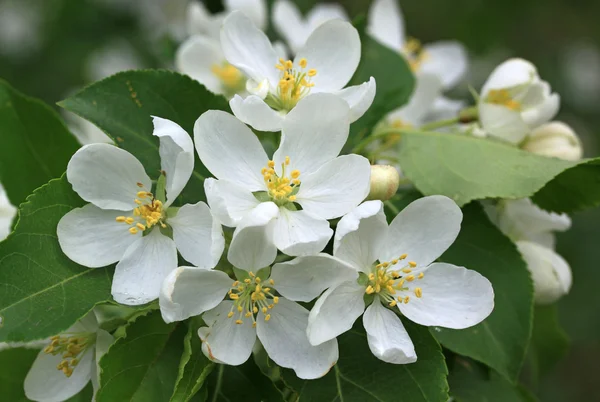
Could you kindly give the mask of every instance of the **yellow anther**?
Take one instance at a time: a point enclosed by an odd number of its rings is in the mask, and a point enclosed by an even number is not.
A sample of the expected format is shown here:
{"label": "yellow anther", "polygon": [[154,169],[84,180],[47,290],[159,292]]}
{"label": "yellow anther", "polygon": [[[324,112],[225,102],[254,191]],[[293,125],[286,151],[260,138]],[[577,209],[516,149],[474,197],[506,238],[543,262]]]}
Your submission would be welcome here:
{"label": "yellow anther", "polygon": [[255,280],[256,283],[260,283],[261,281],[262,280],[258,277],[256,277]]}
{"label": "yellow anther", "polygon": [[252,282],[251,281],[250,279],[244,279],[244,283],[248,284]]}
{"label": "yellow anther", "polygon": [[407,268],[403,268],[402,271],[404,273],[411,273],[412,271],[411,269]]}
{"label": "yellow anther", "polygon": [[245,315],[246,318],[248,318],[253,315],[252,314],[251,312],[247,312]]}
{"label": "yellow anther", "polygon": [[410,298],[411,297],[407,296],[404,298],[404,304],[407,304],[409,302]]}
{"label": "yellow anther", "polygon": [[308,74],[309,77],[313,77],[316,76],[317,72],[317,70],[315,69],[309,69]]}
{"label": "yellow anther", "polygon": [[146,229],[146,228],[143,224],[139,223],[137,223],[136,226],[138,229],[142,230],[142,231]]}
{"label": "yellow anther", "polygon": [[256,322],[253,322],[252,324],[252,328],[256,328],[256,324],[257,326]]}
{"label": "yellow anther", "polygon": [[138,233],[138,229],[135,227],[131,227],[133,228],[129,228],[129,232],[132,234],[134,234],[134,235]]}
{"label": "yellow anther", "polygon": [[138,199],[134,199],[134,202],[139,205],[143,204],[141,203],[143,202]]}
{"label": "yellow anther", "polygon": [[227,316],[229,318],[233,317],[234,313],[233,311],[230,311]]}
{"label": "yellow anther", "polygon": [[291,196],[289,196],[288,199],[291,203],[292,202],[296,201],[297,197],[294,195]]}
{"label": "yellow anther", "polygon": [[422,289],[419,287],[418,287],[414,289],[414,292],[417,298],[423,297],[422,296]]}
{"label": "yellow anther", "polygon": [[275,281],[272,279],[270,279],[269,282],[271,285],[275,285]]}
{"label": "yellow anther", "polygon": [[126,217],[124,216],[120,216],[116,217],[116,222],[118,222],[122,223],[126,222]]}
{"label": "yellow anther", "polygon": [[371,272],[368,276],[369,280],[373,281],[374,279],[375,281],[375,275],[372,273]]}
{"label": "yellow anther", "polygon": [[141,188],[145,187],[144,186],[141,182],[137,182],[136,185]]}
{"label": "yellow anther", "polygon": [[291,60],[287,60],[284,64],[285,68],[289,70],[293,68],[293,62]]}
{"label": "yellow anther", "polygon": [[253,312],[254,314],[258,313],[259,310],[258,309],[255,305],[253,308]]}
{"label": "yellow anther", "polygon": [[301,58],[299,62],[300,63],[298,63],[301,68],[306,68],[307,64],[307,62],[306,58]]}
{"label": "yellow anther", "polygon": [[392,300],[389,304],[390,307],[395,307],[397,304],[396,300]]}
{"label": "yellow anther", "polygon": [[54,347],[51,345],[49,345],[44,348],[44,353],[49,354],[50,354],[54,351]]}
{"label": "yellow anther", "polygon": [[237,307],[237,311],[240,312],[244,311],[243,310],[242,306],[238,305]]}
{"label": "yellow anther", "polygon": [[125,223],[129,224],[129,225],[133,224],[134,220],[132,217],[129,217],[125,219]]}
{"label": "yellow anther", "polygon": [[265,321],[269,321],[271,317],[270,313],[269,315],[268,313],[265,317]]}
{"label": "yellow anther", "polygon": [[234,287],[234,288],[238,286],[239,284],[239,280],[238,282],[237,280],[233,282],[232,287]]}
{"label": "yellow anther", "polygon": [[374,293],[375,292],[374,288],[370,285],[366,288],[365,293],[370,294]]}
{"label": "yellow anther", "polygon": [[397,259],[393,259],[391,262],[392,266],[393,265],[397,264],[399,260]]}
{"label": "yellow anther", "polygon": [[402,254],[399,258],[399,260],[402,260],[406,258],[407,256],[407,254]]}
{"label": "yellow anther", "polygon": [[291,157],[287,156],[285,158],[285,165],[289,165],[290,163],[290,158]]}
{"label": "yellow anther", "polygon": [[248,273],[250,277],[254,278],[256,275],[251,271],[248,272]]}
{"label": "yellow anther", "polygon": [[232,300],[237,300],[239,299],[239,295],[235,293],[233,293],[229,295]]}
{"label": "yellow anther", "polygon": [[222,65],[216,64],[211,65],[211,72],[218,78],[219,78],[224,87],[228,89],[233,90],[237,89],[243,82],[243,75],[237,68],[232,65],[228,63],[223,63]]}
{"label": "yellow anther", "polygon": [[279,300],[279,297],[275,296],[273,299],[273,303],[276,304],[278,304]]}
{"label": "yellow anther", "polygon": [[269,168],[274,168],[275,164],[276,163],[272,160],[269,160],[267,165],[268,165]]}
{"label": "yellow anther", "polygon": [[235,323],[239,325],[243,324],[243,321],[240,319],[236,320]]}
{"label": "yellow anther", "polygon": [[75,358],[71,360],[71,366],[73,367],[77,366],[77,365],[79,362],[79,360]]}
{"label": "yellow anther", "polygon": [[298,170],[294,170],[291,172],[291,176],[293,179],[297,179],[300,175],[300,171]]}
{"label": "yellow anther", "polygon": [[137,197],[141,199],[143,199],[147,197],[147,192],[143,191],[139,191],[137,194]]}
{"label": "yellow anther", "polygon": [[411,274],[412,275],[408,275],[405,279],[406,279],[406,281],[410,282],[414,280],[415,278],[415,276]]}
{"label": "yellow anther", "polygon": [[408,263],[410,267],[414,267],[413,268],[417,266],[417,263],[413,261],[409,261]]}
{"label": "yellow anther", "polygon": [[390,264],[388,262],[383,262],[381,265],[384,267],[382,268],[387,268]]}
{"label": "yellow anther", "polygon": [[376,284],[374,289],[376,293],[379,293],[381,290],[381,285],[378,283]]}
{"label": "yellow anther", "polygon": [[424,273],[420,273],[418,276],[418,279],[422,279],[424,277]]}

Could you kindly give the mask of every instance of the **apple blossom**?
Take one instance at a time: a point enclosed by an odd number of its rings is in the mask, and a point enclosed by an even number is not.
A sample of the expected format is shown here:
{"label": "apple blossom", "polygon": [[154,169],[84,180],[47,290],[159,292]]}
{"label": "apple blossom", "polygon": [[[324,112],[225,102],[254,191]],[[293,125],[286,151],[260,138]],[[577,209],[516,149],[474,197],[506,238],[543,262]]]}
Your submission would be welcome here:
{"label": "apple blossom", "polygon": [[[349,108],[346,102],[333,94],[315,94],[300,101],[283,122],[281,142],[272,159],[268,157],[256,135],[234,116],[221,111],[209,111],[200,116],[194,127],[195,146],[201,161],[216,178],[205,179],[205,189],[209,205],[224,226],[236,227],[228,252],[228,258],[236,267],[248,270],[257,270],[273,263],[278,249],[286,254],[294,256],[318,253],[323,249],[333,234],[327,220],[342,216],[364,200],[369,191],[370,166],[367,159],[356,154],[338,156],[349,135]],[[258,248],[262,253],[254,254],[252,248]]]}
{"label": "apple blossom", "polygon": [[[484,320],[493,311],[494,295],[490,282],[477,272],[450,264],[433,262],[452,244],[459,233],[462,213],[453,201],[443,196],[429,196],[415,201],[400,212],[388,227],[381,201],[366,201],[342,218],[338,224],[334,241],[334,257],[321,256],[303,257],[274,265],[271,277],[279,285],[278,290],[283,297],[294,297],[299,300],[309,300],[327,289],[319,298],[310,312],[307,330],[309,341],[314,345],[320,345],[351,329],[355,320],[364,313],[363,320],[369,346],[374,355],[385,362],[397,364],[411,363],[417,359],[412,342],[397,315],[397,309],[408,319],[422,325],[460,329],[470,327]],[[328,266],[331,277],[340,278],[335,284],[321,278],[322,266]],[[350,280],[346,280],[348,268],[355,273]]]}
{"label": "apple blossom", "polygon": [[530,152],[550,157],[555,157],[566,160],[576,161],[581,159],[583,152],[582,145],[577,135],[571,127],[564,123],[558,121],[554,121],[538,127],[529,133],[521,145],[521,148]]}
{"label": "apple blossom", "polygon": [[286,60],[279,55],[265,34],[259,29],[242,12],[233,12],[224,20],[221,32],[221,45],[225,56],[229,63],[244,72],[247,77],[246,88],[250,95],[243,97],[237,94],[230,100],[230,105],[237,118],[260,131],[280,131],[288,113],[295,108],[298,102],[311,94],[324,93],[332,93],[343,99],[349,104],[351,123],[361,117],[371,104],[375,95],[375,79],[360,85],[344,88],[354,73],[360,60],[361,47],[358,32],[347,22],[339,20],[330,20],[319,26],[310,36],[303,47],[298,51],[294,60]]}
{"label": "apple blossom", "polygon": [[24,387],[27,398],[34,401],[45,402],[62,402],[78,394],[91,380],[95,394],[99,386],[98,380],[99,374],[98,362],[113,341],[113,336],[100,328],[93,310],[64,332],[50,338],[48,344],[41,350],[28,373],[25,379]]}
{"label": "apple blossom", "polygon": [[[101,267],[118,262],[113,279],[112,294],[115,300],[121,303],[134,305],[147,303],[157,298],[162,281],[166,275],[177,267],[177,249],[186,260],[198,266],[203,266],[219,259],[224,247],[224,241],[220,225],[213,218],[207,205],[201,202],[172,209],[171,204],[182,191],[193,171],[194,157],[192,139],[178,124],[165,119],[153,117],[154,133],[160,140],[161,167],[167,177],[163,189],[158,188],[156,194],[150,192],[152,183],[140,162],[128,152],[107,144],[93,144],[84,146],[73,155],[67,167],[67,178],[79,196],[90,203],[81,208],[74,209],[61,218],[57,228],[58,239],[62,250],[71,260],[91,268]],[[172,238],[164,234],[171,228]]]}
{"label": "apple blossom", "polygon": [[395,167],[387,165],[373,165],[371,168],[370,191],[367,200],[379,200],[384,201],[393,197],[398,190],[400,178],[398,170]]}
{"label": "apple blossom", "polygon": [[478,105],[480,122],[484,131],[490,135],[514,144],[520,143],[531,130],[551,120],[558,111],[560,100],[559,95],[551,92],[550,85],[545,81],[541,80],[534,65],[523,59],[514,58],[508,60],[496,67],[482,88]]}

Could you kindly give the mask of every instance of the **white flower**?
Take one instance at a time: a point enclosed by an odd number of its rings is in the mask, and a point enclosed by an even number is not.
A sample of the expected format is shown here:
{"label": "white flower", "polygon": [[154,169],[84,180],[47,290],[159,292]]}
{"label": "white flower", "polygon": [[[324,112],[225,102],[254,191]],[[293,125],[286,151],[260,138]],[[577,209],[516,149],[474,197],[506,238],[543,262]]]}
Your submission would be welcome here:
{"label": "white flower", "polygon": [[404,106],[393,111],[387,115],[385,119],[387,124],[394,128],[417,128],[426,123],[427,117],[434,109],[435,101],[441,97],[443,87],[442,83],[437,75],[429,73],[420,73],[416,75],[415,87],[408,103]]}
{"label": "white flower", "polygon": [[[150,193],[152,182],[141,163],[130,153],[108,144],[93,144],[84,146],[74,154],[67,167],[67,178],[80,197],[91,203],[68,212],[60,221],[57,228],[58,239],[62,250],[74,262],[92,268],[101,267],[118,262],[113,279],[112,294],[115,300],[124,304],[143,304],[158,298],[161,284],[166,275],[177,267],[177,249],[187,261],[199,266],[207,266],[218,260],[224,248],[224,241],[220,225],[213,218],[207,205],[201,202],[179,208],[170,208],[171,204],[182,191],[193,171],[193,143],[188,134],[176,124],[168,120],[154,117],[154,135],[160,138],[161,169],[166,173],[166,195]],[[172,239],[160,231],[172,229]]]}
{"label": "white flower", "polygon": [[370,190],[367,199],[370,200],[379,200],[383,201],[388,200],[394,196],[398,190],[400,179],[399,172],[395,167],[387,165],[372,165],[371,169]]}
{"label": "white flower", "polygon": [[581,143],[577,135],[571,127],[564,123],[557,121],[545,124],[535,129],[527,135],[521,147],[523,149],[530,152],[550,157],[555,157],[566,160],[576,161],[582,158],[583,151]]}
{"label": "white flower", "polygon": [[64,401],[79,393],[91,380],[94,388],[94,395],[99,387],[98,382],[99,371],[98,362],[113,341],[113,336],[100,328],[93,310],[66,331],[50,338],[47,346],[41,350],[28,373],[25,379],[24,385],[25,393],[28,399],[41,402],[59,402]]}
{"label": "white flower", "polygon": [[338,19],[346,21],[349,19],[345,11],[341,5],[335,4],[318,4],[309,11],[305,18],[293,2],[286,0],[277,0],[273,6],[273,23],[277,31],[286,41],[293,53],[298,52],[304,45],[306,41],[315,29],[325,22],[334,19]]}
{"label": "white flower", "polygon": [[441,81],[444,89],[449,89],[455,86],[463,77],[467,70],[467,55],[463,45],[455,41],[441,41],[428,45],[422,46],[418,40],[406,37],[403,17],[396,0],[375,0],[369,9],[367,32],[379,42],[404,55],[415,73],[428,73],[436,75]]}
{"label": "white flower", "polygon": [[[201,161],[217,179],[205,179],[205,190],[211,210],[225,226],[236,227],[227,257],[237,267],[248,270],[256,270],[272,264],[278,249],[286,254],[295,256],[317,253],[323,249],[333,233],[327,220],[342,216],[364,200],[369,191],[370,166],[367,159],[358,155],[338,155],[346,141],[349,133],[348,104],[332,94],[316,94],[299,102],[283,123],[281,144],[270,160],[255,134],[232,115],[219,111],[207,111],[196,121],[194,129],[195,145]],[[252,248],[259,248],[261,253],[254,256]]]}
{"label": "white flower", "polygon": [[193,35],[197,34],[215,39],[219,39],[220,29],[223,21],[227,15],[234,11],[240,11],[245,15],[258,27],[262,30],[267,29],[267,4],[265,0],[223,0],[225,11],[211,15],[201,2],[195,1],[190,2],[187,11],[187,30],[188,34]]}
{"label": "white flower", "polygon": [[229,63],[244,72],[249,79],[246,84],[246,89],[252,94],[244,98],[238,95],[232,98],[230,105],[236,117],[258,130],[265,131],[280,131],[288,114],[300,100],[312,94],[321,93],[333,93],[345,100],[350,106],[352,122],[361,117],[371,104],[375,94],[375,79],[360,85],[344,88],[354,73],[360,60],[360,38],[355,28],[349,23],[339,20],[331,20],[319,26],[308,38],[303,48],[298,51],[294,60],[286,60],[280,57],[265,34],[240,12],[233,12],[224,21],[221,32],[221,44],[223,52]]}
{"label": "white flower", "polygon": [[539,304],[546,304],[553,303],[570,290],[572,279],[571,269],[566,261],[554,251],[555,243],[554,231],[564,231],[570,228],[572,220],[565,214],[548,213],[537,206],[529,199],[520,199],[518,200],[502,200],[495,206],[485,205],[486,212],[491,221],[506,235],[513,240],[524,259],[531,274],[534,285],[534,293],[535,302]]}
{"label": "white flower", "polygon": [[12,224],[18,210],[11,204],[9,199],[3,186],[0,183],[0,241],[4,240],[11,232]]}
{"label": "white flower", "polygon": [[541,80],[534,65],[524,59],[510,59],[496,67],[482,88],[479,101],[479,116],[483,129],[490,135],[515,144],[521,142],[529,131],[551,120],[559,109],[560,99],[558,94],[552,93],[549,84],[545,81]]}
{"label": "white flower", "polygon": [[[261,278],[250,271],[246,277],[234,281],[221,271],[201,269],[189,267],[180,267],[168,276],[164,283],[159,300],[162,314],[166,322],[180,321],[201,314],[207,326],[199,329],[199,335],[203,343],[202,350],[207,357],[214,361],[231,365],[239,365],[245,362],[250,356],[257,337],[272,360],[280,366],[293,369],[298,377],[305,379],[312,379],[324,376],[336,362],[338,358],[337,341],[332,340],[315,347],[309,343],[306,333],[309,311],[295,302],[276,295],[277,285],[267,274]],[[248,249],[248,253],[260,253],[259,248]],[[223,300],[226,295],[229,300]]]}
{"label": "white flower", "polygon": [[[310,312],[307,332],[310,344],[317,345],[330,340],[349,330],[356,319],[364,313],[363,320],[369,346],[374,355],[385,362],[397,364],[411,363],[417,359],[412,342],[398,317],[396,308],[407,318],[421,325],[460,329],[470,327],[484,320],[492,312],[494,294],[490,282],[477,272],[450,264],[433,262],[452,244],[459,233],[462,213],[453,201],[443,196],[431,196],[417,200],[400,212],[388,227],[381,201],[367,201],[342,218],[338,224],[334,242],[334,257],[320,256],[300,257],[292,261],[274,265],[272,276],[281,295],[307,301],[317,296],[326,289]],[[333,277],[338,283],[331,283]]]}

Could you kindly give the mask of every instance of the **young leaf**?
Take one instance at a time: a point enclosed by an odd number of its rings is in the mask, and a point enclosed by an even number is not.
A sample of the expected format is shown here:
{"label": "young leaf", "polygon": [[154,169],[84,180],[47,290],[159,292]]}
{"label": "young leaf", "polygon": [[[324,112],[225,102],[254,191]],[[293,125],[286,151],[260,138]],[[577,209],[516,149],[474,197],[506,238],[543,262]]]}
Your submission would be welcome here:
{"label": "young leaf", "polygon": [[373,103],[367,111],[361,118],[351,125],[351,130],[347,147],[354,145],[356,141],[368,134],[379,121],[390,112],[406,104],[414,88],[415,81],[414,76],[405,60],[398,51],[394,51],[379,43],[364,32],[364,24],[359,24],[358,28],[361,33],[361,61],[355,73],[348,86],[361,84],[368,81],[373,76],[376,81],[376,93]]}
{"label": "young leaf", "polygon": [[515,381],[524,360],[532,329],[533,287],[527,267],[516,248],[487,218],[481,207],[476,204],[471,204],[462,209],[464,216],[460,233],[457,239],[447,252],[440,258],[442,261],[465,267],[479,272],[491,281],[495,295],[495,307],[490,316],[480,324],[463,330],[454,330],[435,327],[431,329],[432,334],[446,347],[456,353],[467,356],[484,363],[497,371],[510,381]]}
{"label": "young leaf", "polygon": [[186,333],[185,325],[179,323],[165,324],[159,312],[156,311],[148,315],[140,317],[128,325],[125,336],[118,339],[109,349],[100,361],[100,388],[96,396],[96,402],[122,401],[157,402],[168,401],[173,391],[178,372],[178,368],[183,348],[183,340]]}
{"label": "young leaf", "polygon": [[12,204],[19,205],[34,190],[50,180],[61,176],[64,171],[71,156],[79,147],[75,138],[68,130],[56,112],[39,100],[27,97],[17,91],[4,81],[0,79],[0,134],[2,138],[2,146],[0,146],[0,182],[5,188]]}
{"label": "young leaf", "polygon": [[195,320],[191,320],[189,323],[188,331],[184,339],[184,348],[179,367],[179,371],[173,394],[169,402],[186,402],[191,400],[202,387],[206,379],[213,369],[215,364],[206,358],[201,350],[202,344],[197,331],[199,326],[195,324]]}
{"label": "young leaf", "polygon": [[448,400],[448,385],[446,381],[447,369],[439,345],[426,329],[403,318],[402,321],[414,344],[418,359],[415,364],[397,365],[386,363],[373,356],[367,344],[367,338],[360,321],[352,329],[338,338],[340,359],[326,376],[318,380],[304,381],[297,379],[292,370],[284,370],[284,380],[294,388],[303,402],[337,401],[352,402],[435,402]]}
{"label": "young leaf", "polygon": [[[193,124],[201,114],[210,109],[229,110],[228,104],[225,98],[211,93],[204,86],[188,77],[174,72],[162,70],[125,71],[91,85],[66,100],[59,102],[60,106],[92,122],[113,138],[118,146],[130,152],[140,160],[151,178],[156,178],[160,167],[160,160],[158,151],[159,139],[152,135],[153,127],[151,116],[156,116],[168,119],[177,123],[193,137]],[[208,176],[208,172],[204,168],[196,155],[194,172],[182,194],[182,202],[195,203],[203,197],[203,178]]]}
{"label": "young leaf", "polygon": [[[577,163],[538,156],[492,140],[476,138],[464,135],[429,132],[403,132],[399,157],[401,166],[404,173],[424,195],[442,194],[454,199],[460,207],[473,200],[488,198],[507,198],[511,199],[528,197],[534,194],[556,176]],[[594,183],[587,181],[588,186]]]}
{"label": "young leaf", "polygon": [[69,260],[61,251],[56,234],[56,226],[64,214],[85,204],[72,190],[64,175],[61,179],[55,179],[35,191],[19,209],[19,219],[14,231],[4,242],[0,243],[0,341],[21,342],[39,339],[54,335],[66,329],[92,309],[95,304],[111,298],[112,268],[88,269]]}

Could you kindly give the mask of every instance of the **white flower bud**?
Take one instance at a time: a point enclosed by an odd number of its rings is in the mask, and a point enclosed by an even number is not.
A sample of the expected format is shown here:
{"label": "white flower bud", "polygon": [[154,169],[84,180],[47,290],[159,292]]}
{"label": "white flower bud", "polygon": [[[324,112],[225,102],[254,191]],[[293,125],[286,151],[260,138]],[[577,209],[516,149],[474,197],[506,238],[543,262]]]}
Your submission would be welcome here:
{"label": "white flower bud", "polygon": [[370,190],[367,200],[378,200],[385,201],[391,198],[396,192],[399,186],[400,177],[398,171],[393,166],[385,165],[371,165]]}
{"label": "white flower bud", "polygon": [[572,277],[571,270],[567,262],[559,255],[551,249],[529,241],[518,241],[516,244],[529,269],[534,285],[534,299],[536,304],[550,304],[555,302],[561,297],[569,292],[572,281]]}
{"label": "white flower bud", "polygon": [[576,161],[582,158],[582,146],[578,137],[571,127],[561,122],[555,121],[543,125],[532,131],[525,140],[522,146],[524,150],[537,154],[567,160]]}

